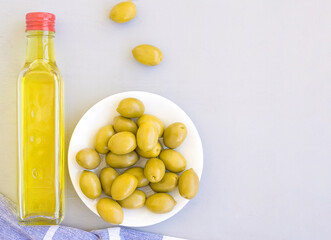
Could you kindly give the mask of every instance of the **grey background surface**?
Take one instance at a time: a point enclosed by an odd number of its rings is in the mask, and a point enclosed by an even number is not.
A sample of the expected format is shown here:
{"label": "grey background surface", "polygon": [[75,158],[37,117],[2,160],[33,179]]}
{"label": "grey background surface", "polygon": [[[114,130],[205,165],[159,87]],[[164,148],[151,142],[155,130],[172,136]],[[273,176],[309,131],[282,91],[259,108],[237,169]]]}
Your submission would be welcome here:
{"label": "grey background surface", "polygon": [[[98,101],[112,94],[129,90],[142,90],[159,94],[172,100],[185,110],[197,126],[203,142],[205,163],[199,194],[180,212],[171,219],[156,225],[139,229],[146,231],[193,239],[331,239],[331,233],[331,103],[331,2],[327,0],[250,0],[219,1],[175,0],[158,1],[152,0],[137,0],[138,15],[132,22],[120,25],[110,21],[107,16],[111,8],[117,1],[66,0],[0,1],[0,191],[16,202],[16,78],[24,62],[25,50],[24,17],[28,11],[49,11],[56,14],[56,47],[57,61],[65,81],[66,139],[67,147],[74,128],[82,115]],[[67,173],[66,190],[66,214],[63,224],[88,230],[109,227],[86,207],[76,194]],[[144,42],[158,46],[164,52],[164,60],[159,66],[152,68],[138,64],[131,55],[131,48]]]}

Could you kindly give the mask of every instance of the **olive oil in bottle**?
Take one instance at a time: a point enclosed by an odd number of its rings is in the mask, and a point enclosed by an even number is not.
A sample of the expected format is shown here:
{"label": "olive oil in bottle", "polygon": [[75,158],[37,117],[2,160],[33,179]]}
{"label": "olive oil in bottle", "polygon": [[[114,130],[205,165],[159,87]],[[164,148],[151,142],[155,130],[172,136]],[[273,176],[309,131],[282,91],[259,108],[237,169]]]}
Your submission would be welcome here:
{"label": "olive oil in bottle", "polygon": [[20,224],[27,225],[43,225],[58,224],[62,221],[64,213],[64,136],[63,113],[63,81],[55,62],[54,45],[53,40],[55,32],[54,28],[55,18],[54,14],[39,12],[35,12],[26,14],[26,23],[27,45],[26,62],[19,76],[17,84],[18,145],[18,204],[19,214],[18,219]]}

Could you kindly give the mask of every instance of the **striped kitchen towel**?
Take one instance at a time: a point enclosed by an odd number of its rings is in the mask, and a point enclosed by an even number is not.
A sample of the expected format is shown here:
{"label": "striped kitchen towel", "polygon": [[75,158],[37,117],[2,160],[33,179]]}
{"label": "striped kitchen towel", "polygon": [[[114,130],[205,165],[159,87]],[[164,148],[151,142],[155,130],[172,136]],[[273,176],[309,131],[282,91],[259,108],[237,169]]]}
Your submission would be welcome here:
{"label": "striped kitchen towel", "polygon": [[90,232],[74,228],[61,225],[45,226],[23,226],[19,225],[16,216],[16,205],[10,200],[0,193],[0,239],[13,240],[23,240],[27,239],[38,240],[63,240],[67,239],[72,240],[129,240],[179,240],[179,238],[170,237],[157,234],[144,232],[122,227],[116,227],[92,231]]}

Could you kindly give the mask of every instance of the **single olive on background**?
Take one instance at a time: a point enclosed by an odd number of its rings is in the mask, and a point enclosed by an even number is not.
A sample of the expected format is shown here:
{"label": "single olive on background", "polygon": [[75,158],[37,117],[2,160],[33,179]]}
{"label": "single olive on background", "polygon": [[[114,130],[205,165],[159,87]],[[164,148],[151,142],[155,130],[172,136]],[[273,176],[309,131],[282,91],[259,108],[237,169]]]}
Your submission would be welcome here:
{"label": "single olive on background", "polygon": [[173,209],[176,204],[176,202],[172,196],[166,193],[155,193],[147,198],[146,203],[146,207],[151,211],[155,213],[165,213],[169,212]]}
{"label": "single olive on background", "polygon": [[89,169],[94,169],[99,166],[101,159],[98,153],[93,149],[89,148],[86,148],[79,151],[76,156],[76,160],[78,164],[84,168]]}
{"label": "single olive on background", "polygon": [[116,132],[122,132],[124,131],[129,132],[133,132],[131,133],[136,134],[137,130],[137,125],[133,120],[120,116],[116,116],[118,117],[115,117],[113,122],[114,128]]}
{"label": "single olive on background", "polygon": [[115,134],[115,132],[112,125],[107,125],[103,127],[102,127],[97,134],[95,142],[95,147],[96,151],[102,154],[105,154],[109,152],[108,146],[108,142],[111,137]]}
{"label": "single olive on background", "polygon": [[158,192],[162,192],[164,193],[173,191],[177,186],[178,182],[178,178],[179,178],[177,174],[170,172],[166,172],[162,180],[156,183],[150,183],[150,187],[151,187],[153,191]]}
{"label": "single olive on background", "polygon": [[161,160],[157,158],[150,158],[146,163],[144,170],[144,174],[147,179],[152,183],[155,183],[161,181],[165,174],[165,166],[162,160]]}
{"label": "single olive on background", "polygon": [[146,44],[145,44],[135,47],[132,51],[132,53],[135,59],[139,62],[145,65],[151,66],[155,66],[159,64],[163,59],[163,54],[161,51],[161,50],[154,46]]}
{"label": "single olive on background", "polygon": [[184,171],[187,165],[187,162],[183,155],[177,151],[172,149],[163,149],[158,157],[164,162],[166,169],[172,172],[179,172]]}
{"label": "single olive on background", "polygon": [[164,125],[162,121],[160,119],[153,115],[149,114],[143,114],[137,121],[137,125],[139,126],[144,123],[148,121],[148,122],[152,122],[156,127],[158,131],[158,136],[159,138],[162,137],[164,130]]}
{"label": "single olive on background", "polygon": [[158,134],[157,129],[153,123],[151,122],[145,122],[139,126],[136,137],[137,139],[137,145],[140,149],[141,151],[145,152],[153,150],[157,145],[158,141]]}
{"label": "single olive on background", "polygon": [[143,102],[135,98],[126,98],[122,100],[121,100],[116,110],[122,116],[128,118],[135,118],[139,117],[143,115],[145,110],[145,106],[144,106]]}
{"label": "single olive on background", "polygon": [[199,179],[197,175],[193,169],[192,168],[183,172],[179,178],[178,185],[179,192],[181,196],[187,199],[191,199],[197,194],[199,186]]}
{"label": "single olive on background", "polygon": [[165,129],[163,139],[165,146],[166,146],[173,149],[179,147],[184,141],[187,135],[187,130],[186,126],[182,123],[177,122],[172,124]]}
{"label": "single olive on background", "polygon": [[119,23],[123,23],[127,22],[131,20],[135,17],[137,12],[136,7],[134,3],[130,1],[125,1],[127,2],[121,2],[114,6],[111,11],[110,14],[110,18],[115,22]]}
{"label": "single olive on background", "polygon": [[138,189],[136,189],[130,196],[122,200],[119,200],[118,203],[124,208],[130,209],[134,209],[139,208],[144,206],[146,198],[146,194],[142,191]]}
{"label": "single olive on background", "polygon": [[121,132],[117,133],[111,137],[108,143],[108,147],[111,152],[117,154],[121,155],[126,154],[131,152],[135,149],[137,145],[136,142],[136,138],[134,134],[130,132]]}
{"label": "single olive on background", "polygon": [[91,199],[94,199],[100,196],[101,194],[101,185],[100,181],[98,177],[94,172],[88,171],[83,171],[80,177],[80,187],[85,196],[86,196]]}
{"label": "single olive on background", "polygon": [[100,216],[103,220],[112,224],[120,224],[123,222],[124,214],[122,209],[120,205],[115,201],[109,198],[101,198],[98,202],[96,207],[98,212]]}
{"label": "single olive on background", "polygon": [[116,170],[110,167],[106,167],[102,169],[100,173],[100,180],[102,188],[105,194],[111,196],[111,188],[112,184],[115,179],[119,175]]}
{"label": "single olive on background", "polygon": [[132,175],[127,173],[123,173],[123,174],[119,176],[114,180],[112,185],[111,188],[111,195],[114,200],[122,200],[126,198],[132,194],[135,190],[137,186],[138,182],[137,178]]}
{"label": "single olive on background", "polygon": [[136,151],[141,157],[148,158],[154,158],[158,157],[162,149],[161,145],[158,141],[157,144],[152,150],[148,151],[143,151],[138,147],[137,146]]}
{"label": "single olive on background", "polygon": [[144,187],[148,185],[149,183],[148,179],[145,177],[144,173],[144,169],[140,167],[135,167],[127,169],[124,173],[128,173],[136,177],[138,181],[137,187]]}
{"label": "single olive on background", "polygon": [[138,154],[134,151],[131,152],[126,154],[120,155],[109,152],[106,157],[106,162],[110,167],[117,168],[124,168],[129,167],[135,164],[139,159],[139,158]]}

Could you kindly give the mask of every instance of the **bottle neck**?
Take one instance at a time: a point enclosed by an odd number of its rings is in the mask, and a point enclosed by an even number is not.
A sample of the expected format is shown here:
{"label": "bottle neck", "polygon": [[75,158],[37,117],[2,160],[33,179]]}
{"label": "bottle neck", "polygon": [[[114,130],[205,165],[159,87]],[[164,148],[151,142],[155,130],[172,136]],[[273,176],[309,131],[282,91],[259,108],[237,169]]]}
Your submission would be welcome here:
{"label": "bottle neck", "polygon": [[49,31],[31,30],[32,31],[27,31],[27,43],[26,62],[30,63],[37,59],[42,59],[49,63],[55,63],[55,58],[54,43],[53,38],[54,40],[54,32]]}

